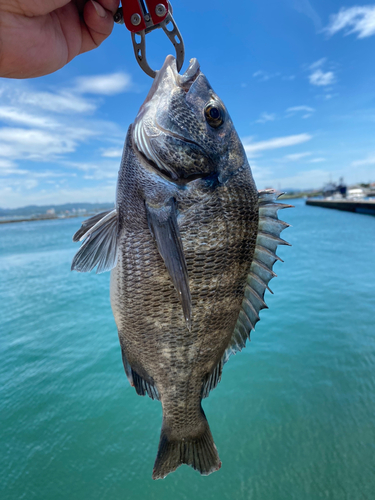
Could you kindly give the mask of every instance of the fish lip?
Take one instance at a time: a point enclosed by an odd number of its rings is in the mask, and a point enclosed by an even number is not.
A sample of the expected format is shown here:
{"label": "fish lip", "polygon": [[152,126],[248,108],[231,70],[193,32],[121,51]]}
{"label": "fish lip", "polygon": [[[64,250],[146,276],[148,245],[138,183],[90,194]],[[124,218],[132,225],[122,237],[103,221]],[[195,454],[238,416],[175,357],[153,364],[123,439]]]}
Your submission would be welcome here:
{"label": "fish lip", "polygon": [[176,59],[173,55],[168,55],[161,69],[157,71],[155,76],[154,81],[148,94],[141,108],[144,108],[145,104],[152,100],[158,88],[160,83],[168,69],[171,69],[174,77],[174,80],[177,86],[186,90],[189,90],[192,84],[196,79],[200,72],[200,64],[196,58],[192,58],[188,67],[182,75],[178,73],[177,68],[177,64]]}
{"label": "fish lip", "polygon": [[181,74],[177,71],[177,65],[176,58],[170,54],[166,59],[161,69],[157,73],[155,80],[157,79],[157,84],[168,69],[172,70],[176,85],[186,90],[190,88],[191,84],[195,81],[198,76],[200,72],[200,65],[197,59],[193,58],[189,61],[189,65],[185,72]]}
{"label": "fish lip", "polygon": [[192,58],[188,67],[182,75],[177,72],[177,66],[176,71],[175,78],[178,85],[188,91],[189,91],[191,86],[200,74],[200,64],[196,58]]}

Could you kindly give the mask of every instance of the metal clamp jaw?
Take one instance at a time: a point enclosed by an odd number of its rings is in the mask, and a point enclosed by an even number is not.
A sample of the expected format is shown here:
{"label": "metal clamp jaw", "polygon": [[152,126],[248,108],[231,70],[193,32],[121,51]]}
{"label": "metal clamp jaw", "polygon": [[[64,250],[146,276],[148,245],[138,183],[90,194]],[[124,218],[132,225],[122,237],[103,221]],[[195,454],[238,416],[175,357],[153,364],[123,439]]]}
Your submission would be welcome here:
{"label": "metal clamp jaw", "polygon": [[[172,8],[168,0],[124,0],[124,5],[118,9],[114,17],[115,22],[119,24],[125,23],[127,29],[131,32],[132,40],[135,56],[140,66],[146,74],[153,78],[155,77],[156,73],[148,64],[146,56],[146,47],[145,36],[155,29],[162,28],[174,46],[176,53],[177,70],[180,71],[184,61],[185,52],[183,40],[179,30],[172,16]],[[140,41],[137,43],[136,35],[140,36]],[[172,30],[168,29],[168,24],[172,24]]]}

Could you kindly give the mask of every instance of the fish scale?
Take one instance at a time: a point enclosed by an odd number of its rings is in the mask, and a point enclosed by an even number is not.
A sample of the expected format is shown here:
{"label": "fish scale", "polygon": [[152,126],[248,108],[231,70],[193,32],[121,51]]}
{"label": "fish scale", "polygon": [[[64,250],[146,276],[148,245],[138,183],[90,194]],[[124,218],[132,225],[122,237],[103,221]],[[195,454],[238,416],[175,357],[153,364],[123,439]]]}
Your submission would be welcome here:
{"label": "fish scale", "polygon": [[277,258],[275,251],[278,244],[286,244],[279,235],[288,225],[278,219],[277,211],[286,206],[276,202],[277,195],[274,191],[257,192],[244,150],[225,107],[216,95],[194,59],[183,77],[177,73],[174,59],[169,57],[160,71],[133,125],[129,128],[118,178],[116,209],[85,221],[73,239],[84,241],[71,266],[79,271],[89,271],[97,265],[99,272],[111,269],[111,303],[118,330],[125,371],[136,392],[162,401],[163,419],[159,447],[152,478],[161,479],[185,462],[205,476],[217,470],[222,465],[200,402],[219,384],[224,366],[231,355],[243,349],[259,318],[260,310],[266,308],[264,297],[269,282],[275,275],[271,269]]}
{"label": "fish scale", "polygon": [[[230,340],[240,309],[250,263],[255,244],[254,237],[258,223],[258,204],[248,202],[255,192],[246,188],[250,180],[250,171],[245,171],[233,178],[231,184],[215,190],[216,198],[209,197],[210,191],[202,181],[193,191],[179,190],[177,194],[181,222],[180,229],[188,270],[194,315],[191,332],[187,332],[176,291],[172,288],[169,275],[148,231],[142,232],[147,223],[145,210],[142,217],[137,207],[137,227],[133,219],[132,230],[141,237],[133,238],[125,233],[123,240],[130,243],[120,252],[122,257],[117,267],[124,271],[117,281],[125,313],[122,318],[119,333],[128,363],[142,376],[146,372],[150,380],[158,379],[157,388],[162,397],[164,411],[169,414],[179,432],[194,429],[201,421],[200,404],[203,381],[216,366]],[[134,158],[131,158],[119,179],[119,190],[129,193],[129,189],[121,185],[122,177],[126,184],[131,176],[140,177],[134,173]],[[153,284],[153,280],[140,278],[134,273],[135,269],[146,268],[145,258],[157,277],[157,289]],[[166,362],[162,347],[168,345],[169,358],[168,369],[165,369]],[[127,197],[126,204],[120,210],[132,210],[132,199]],[[175,404],[176,394],[186,403],[182,407]],[[244,186],[239,197],[233,194],[238,191],[238,185]],[[155,317],[164,321],[155,324]],[[204,202],[204,211],[198,208]],[[188,212],[193,208],[193,218]],[[237,218],[240,211],[243,218]],[[159,300],[153,300],[156,293]]]}

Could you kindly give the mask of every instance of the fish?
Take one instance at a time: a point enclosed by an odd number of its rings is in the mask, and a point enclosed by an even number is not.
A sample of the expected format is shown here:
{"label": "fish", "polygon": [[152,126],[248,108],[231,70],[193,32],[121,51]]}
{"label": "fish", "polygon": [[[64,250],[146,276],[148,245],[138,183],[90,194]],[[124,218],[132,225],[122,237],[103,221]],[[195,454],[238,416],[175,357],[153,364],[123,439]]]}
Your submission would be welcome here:
{"label": "fish", "polygon": [[259,312],[267,307],[264,297],[274,273],[273,266],[280,259],[276,254],[277,245],[289,245],[279,234],[290,225],[278,219],[278,210],[291,206],[278,202],[279,193],[273,190],[257,191],[244,148],[224,104],[212,88],[196,59],[192,59],[185,73],[178,74],[175,57],[168,56],[155,78],[150,90],[127,134],[118,176],[115,208],[87,219],[72,239],[83,242],[72,263],[72,270],[86,273],[97,267],[97,273],[111,270],[110,289],[111,304],[117,327],[125,372],[136,393],[161,401],[163,415],[159,446],[152,474],[153,479],[162,479],[185,463],[206,476],[220,469],[221,463],[201,402],[220,382],[224,365],[232,354],[241,351],[259,319]]}

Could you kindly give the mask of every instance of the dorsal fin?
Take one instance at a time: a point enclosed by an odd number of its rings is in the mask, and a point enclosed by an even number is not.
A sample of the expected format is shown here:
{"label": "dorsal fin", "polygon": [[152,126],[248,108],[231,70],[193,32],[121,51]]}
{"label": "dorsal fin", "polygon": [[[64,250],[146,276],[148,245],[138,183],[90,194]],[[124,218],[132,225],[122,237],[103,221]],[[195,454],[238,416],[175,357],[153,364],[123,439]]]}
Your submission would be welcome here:
{"label": "dorsal fin", "polygon": [[[283,194],[274,190],[259,191],[259,220],[258,233],[254,255],[247,281],[242,307],[234,333],[233,340],[228,347],[227,352],[228,357],[234,352],[242,350],[242,345],[235,338],[238,330],[242,335],[243,342],[250,337],[251,331],[259,320],[259,312],[263,309],[268,308],[265,302],[264,297],[266,289],[270,290],[268,286],[270,280],[277,276],[273,271],[273,266],[277,260],[282,261],[276,254],[277,245],[290,245],[280,238],[280,233],[290,225],[278,219],[278,210],[293,207],[290,205],[280,203],[276,200]],[[243,317],[244,312],[248,320],[247,324],[244,324]]]}
{"label": "dorsal fin", "polygon": [[250,338],[250,334],[259,320],[259,312],[263,309],[268,308],[264,299],[266,288],[272,293],[268,286],[270,280],[277,275],[271,270],[276,261],[282,261],[275,253],[278,245],[290,245],[280,238],[280,233],[290,225],[278,219],[278,210],[293,207],[289,205],[280,203],[276,200],[283,194],[272,190],[259,191],[259,223],[257,240],[252,264],[247,279],[244,298],[237,322],[230,342],[222,358],[203,384],[202,397],[208,397],[210,391],[219,383],[223,366],[232,354],[242,350],[246,344],[246,340]]}

